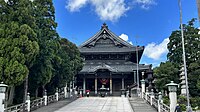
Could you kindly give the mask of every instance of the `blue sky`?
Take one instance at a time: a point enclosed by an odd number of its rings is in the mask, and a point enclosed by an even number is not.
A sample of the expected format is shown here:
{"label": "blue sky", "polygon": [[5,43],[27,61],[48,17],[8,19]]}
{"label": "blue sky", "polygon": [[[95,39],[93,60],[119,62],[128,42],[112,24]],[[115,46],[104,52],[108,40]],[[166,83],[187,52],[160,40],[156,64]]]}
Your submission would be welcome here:
{"label": "blue sky", "polygon": [[[168,38],[173,30],[179,29],[179,15],[178,0],[53,0],[55,8],[56,14],[56,21],[58,24],[57,30],[60,36],[68,39],[74,43],[78,46],[96,33],[100,30],[101,26],[104,22],[107,24],[109,29],[122,38],[129,42],[133,43],[133,45],[136,45],[136,39],[138,44],[138,45],[146,47],[145,51],[140,63],[147,64],[153,64],[154,67],[158,65],[163,61],[166,61],[167,48],[166,47],[168,42],[169,42]],[[198,13],[197,12],[196,0],[182,0],[183,18],[184,24],[192,18],[197,18]]]}

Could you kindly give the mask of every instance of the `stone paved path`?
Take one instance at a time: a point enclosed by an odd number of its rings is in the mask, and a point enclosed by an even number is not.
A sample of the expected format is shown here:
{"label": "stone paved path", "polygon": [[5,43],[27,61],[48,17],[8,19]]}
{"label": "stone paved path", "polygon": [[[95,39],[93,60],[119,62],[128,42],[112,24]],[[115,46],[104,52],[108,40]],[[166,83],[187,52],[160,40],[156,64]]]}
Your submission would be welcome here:
{"label": "stone paved path", "polygon": [[103,97],[105,98],[99,97],[92,97],[86,98],[88,97],[82,97],[84,98],[80,98],[73,102],[67,105],[56,111],[54,112],[133,112],[133,111],[129,102],[127,98],[117,97]]}
{"label": "stone paved path", "polygon": [[54,103],[52,103],[47,106],[42,107],[37,109],[38,110],[31,111],[34,112],[53,112],[65,106],[75,100],[76,99],[65,99]]}
{"label": "stone paved path", "polygon": [[134,112],[157,112],[157,110],[152,107],[148,104],[146,103],[147,102],[142,99],[138,97],[132,97],[134,98],[129,98],[129,100]]}

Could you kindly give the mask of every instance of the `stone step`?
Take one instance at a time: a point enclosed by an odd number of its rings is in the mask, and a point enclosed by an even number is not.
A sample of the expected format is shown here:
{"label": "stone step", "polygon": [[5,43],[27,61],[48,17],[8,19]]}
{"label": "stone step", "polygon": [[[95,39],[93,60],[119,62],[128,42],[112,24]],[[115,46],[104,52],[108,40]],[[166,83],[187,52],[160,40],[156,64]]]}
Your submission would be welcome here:
{"label": "stone step", "polygon": [[135,112],[157,112],[157,110],[151,106],[147,103],[146,104],[146,100],[145,102],[142,98],[136,97],[131,97],[133,98],[129,98],[129,101],[134,111]]}

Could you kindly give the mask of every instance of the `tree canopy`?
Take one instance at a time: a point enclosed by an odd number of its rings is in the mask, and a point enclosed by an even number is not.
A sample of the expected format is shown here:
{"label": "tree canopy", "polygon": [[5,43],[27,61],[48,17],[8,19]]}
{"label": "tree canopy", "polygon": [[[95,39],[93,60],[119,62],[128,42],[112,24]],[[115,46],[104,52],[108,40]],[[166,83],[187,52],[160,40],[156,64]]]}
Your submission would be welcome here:
{"label": "tree canopy", "polygon": [[[78,49],[76,45],[66,39],[59,36],[56,30],[57,24],[55,21],[55,11],[52,0],[36,0],[32,1],[26,0],[9,0],[6,2],[3,0],[0,1],[0,81],[2,81],[10,86],[22,86],[23,81],[27,82],[29,85],[29,92],[31,92],[31,96],[35,95],[37,98],[38,94],[43,94],[39,91],[44,91],[45,86],[47,90],[49,85],[54,89],[57,87],[61,87],[65,85],[65,83],[71,81],[74,76],[81,70],[82,64],[82,60]],[[15,90],[19,93],[27,88],[20,87]],[[24,86],[28,86],[25,82]],[[21,94],[17,94],[20,97]],[[27,93],[25,91],[24,95]]]}
{"label": "tree canopy", "polygon": [[[193,96],[199,96],[200,88],[200,75],[199,77],[200,71],[200,39],[199,30],[196,26],[195,28],[195,20],[197,19],[192,19],[187,23],[189,24],[183,24],[184,37],[185,43],[184,42],[185,48],[186,59],[187,67],[188,77],[190,94]],[[172,67],[169,68],[173,68],[171,72],[169,70],[167,73],[164,71],[163,70],[163,63],[161,63],[160,67],[158,67],[155,69],[154,69],[156,76],[158,76],[160,81],[164,80],[163,79],[162,74],[167,74],[167,76],[165,78],[168,80],[175,80],[175,81],[179,80],[179,77],[174,77],[174,79],[170,79],[173,77],[171,76],[177,76],[181,73],[180,72],[176,72],[178,68],[178,70],[179,70],[183,64],[182,51],[182,46],[181,33],[181,29],[173,31],[172,32],[169,38],[170,42],[168,43],[168,47],[169,53],[167,54],[168,60],[169,62],[168,62],[164,63],[166,64]],[[171,64],[167,64],[170,62]],[[157,83],[157,87],[159,83]],[[163,71],[160,73],[158,72]],[[174,74],[171,73],[174,72]]]}
{"label": "tree canopy", "polygon": [[178,70],[179,72],[178,68],[174,68],[176,67],[170,62],[168,60],[167,62],[163,63],[165,62],[161,62],[159,67],[154,68],[154,75],[156,88],[160,91],[163,90],[167,90],[166,84],[168,84],[171,80],[172,82],[172,80],[176,82],[174,83],[176,83],[180,82],[178,80]]}

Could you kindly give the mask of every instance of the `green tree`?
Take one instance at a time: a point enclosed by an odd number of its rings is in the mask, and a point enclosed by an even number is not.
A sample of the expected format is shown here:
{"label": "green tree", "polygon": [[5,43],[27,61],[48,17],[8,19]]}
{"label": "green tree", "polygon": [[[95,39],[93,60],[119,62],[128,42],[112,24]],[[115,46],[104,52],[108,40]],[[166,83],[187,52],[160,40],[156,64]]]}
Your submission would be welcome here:
{"label": "green tree", "polygon": [[[199,30],[194,24],[196,19],[193,19],[188,22],[188,24],[183,24],[184,33],[185,45],[186,59],[188,74],[189,87],[190,93],[192,96],[196,96],[199,95],[200,89],[198,88],[200,77],[199,78],[200,71],[199,73],[200,66],[199,68],[200,58],[200,50],[199,52],[200,46],[200,35],[198,34]],[[178,66],[175,66],[180,69],[181,65],[183,64],[182,53],[181,34],[180,28],[179,30],[173,31],[169,38],[170,40],[170,42],[168,44],[168,48],[169,52],[167,56],[170,62]]]}
{"label": "green tree", "polygon": [[38,42],[40,47],[40,51],[35,64],[31,67],[30,72],[31,77],[29,78],[31,82],[30,81],[29,85],[33,85],[30,90],[33,91],[31,92],[35,91],[35,95],[37,98],[38,94],[38,88],[41,87],[44,89],[45,85],[50,82],[50,81],[53,76],[53,72],[54,70],[53,65],[57,60],[58,59],[57,55],[58,49],[60,49],[59,41],[58,40],[59,38],[57,33],[56,30],[57,25],[55,21],[55,17],[54,12],[55,14],[54,7],[52,1],[53,0],[34,0],[33,3],[34,10],[34,14],[36,21],[36,27],[37,25],[36,31],[38,38]]}
{"label": "green tree", "polygon": [[54,74],[55,74],[50,83],[48,83],[47,88],[48,91],[53,93],[54,92],[56,87],[61,87],[65,86],[65,84],[70,82],[76,74],[77,73],[80,71],[83,65],[82,62],[83,62],[81,58],[80,57],[80,53],[78,49],[75,44],[72,43],[67,40],[68,39],[63,38],[60,40],[61,48],[58,53],[59,59],[61,59],[61,63],[54,64],[54,68],[55,70]]}
{"label": "green tree", "polygon": [[[13,78],[13,79],[13,80],[8,79],[8,81],[12,81],[14,80],[14,82],[10,82],[4,81],[12,87],[10,93],[13,94],[14,89],[14,85],[19,85],[24,79],[25,78],[21,76],[28,76],[29,69],[33,64],[35,58],[39,51],[39,47],[37,42],[36,39],[36,34],[32,28],[33,28],[35,24],[34,17],[31,16],[30,6],[30,1],[24,0],[9,0],[7,3],[3,1],[0,1],[1,6],[0,9],[0,33],[1,37],[0,38],[5,38],[0,40],[3,42],[4,41],[8,43],[3,47],[7,46],[6,49],[9,45],[10,49],[9,48],[7,52],[3,52],[4,56],[9,55],[9,52],[12,52],[13,56],[15,55],[18,56],[17,53],[21,53],[21,58],[20,62],[23,73],[21,74],[19,73],[21,72],[15,72],[20,74]],[[8,57],[7,61],[14,61],[14,63],[16,67],[16,61],[10,58],[10,60]],[[9,102],[11,103],[12,101],[12,97],[8,97],[10,98]],[[15,52],[11,51],[13,50],[12,46],[13,47],[15,48]],[[25,67],[27,71],[25,75]],[[0,50],[5,51],[5,48]],[[5,80],[7,79],[3,79],[1,80]],[[18,79],[17,77],[21,77],[19,78]]]}
{"label": "green tree", "polygon": [[163,63],[165,62],[161,62],[159,67],[154,68],[153,71],[154,71],[155,83],[156,88],[160,91],[163,90],[167,90],[166,84],[167,84],[171,81],[173,81],[177,83],[179,82],[178,73],[179,69],[178,71],[178,67],[177,69],[171,62],[167,61],[168,62]]}
{"label": "green tree", "polygon": [[[23,25],[19,26],[17,23],[13,22],[8,24],[11,24],[9,25],[5,25],[5,27],[1,27],[0,40],[0,74],[1,72],[0,80],[3,81],[11,87],[11,91],[10,94],[13,94],[14,88],[14,86],[21,84],[25,79],[29,72],[28,67],[26,64],[26,63],[30,62],[31,58],[33,60],[39,49],[37,42],[29,40],[28,35],[34,35],[29,26],[25,25]],[[10,104],[12,102],[11,100]]]}

